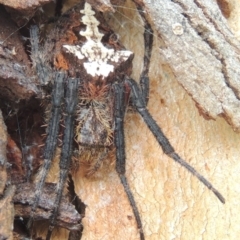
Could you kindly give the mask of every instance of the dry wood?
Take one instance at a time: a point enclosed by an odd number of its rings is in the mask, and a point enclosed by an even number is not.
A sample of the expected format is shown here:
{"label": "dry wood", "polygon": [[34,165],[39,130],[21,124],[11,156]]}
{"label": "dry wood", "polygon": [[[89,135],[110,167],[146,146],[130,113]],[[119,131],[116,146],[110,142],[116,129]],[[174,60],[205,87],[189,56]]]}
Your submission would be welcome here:
{"label": "dry wood", "polygon": [[[228,28],[227,23],[217,6],[215,1],[167,1],[159,0],[157,1],[144,1],[149,18],[156,31],[155,43],[150,70],[151,84],[149,110],[163,130],[178,153],[201,173],[210,180],[226,199],[226,205],[222,205],[215,196],[185,170],[166,156],[156,142],[152,135],[138,115],[134,113],[127,114],[125,126],[127,153],[127,175],[142,217],[146,239],[237,239],[239,235],[239,217],[240,212],[239,201],[240,164],[239,160],[240,152],[239,148],[240,136],[231,129],[239,129],[239,88],[237,79],[239,66],[239,47]],[[83,178],[78,174],[74,175],[75,191],[87,206],[85,216],[83,220],[84,229],[82,239],[129,239],[139,239],[134,218],[127,199],[113,166],[104,166],[94,179]],[[142,66],[142,29],[133,23],[139,20],[132,4],[127,3],[123,19],[118,12],[110,22],[116,19],[116,24],[119,28],[115,29],[124,45],[135,53],[133,78],[137,79]],[[67,239],[66,232],[58,234],[54,239]],[[206,121],[196,107],[196,103],[202,114],[216,120]],[[231,126],[222,119],[217,116],[223,116]],[[56,167],[56,176],[59,171]],[[121,29],[119,22],[123,25]],[[179,81],[184,88],[180,86]]]}
{"label": "dry wood", "polygon": [[18,102],[23,99],[28,99],[34,95],[38,91],[34,79],[31,75],[30,63],[24,47],[22,37],[19,32],[19,28],[17,28],[12,20],[5,10],[1,8],[0,11],[0,94],[0,99],[7,99],[9,105],[13,102]]}
{"label": "dry wood", "polygon": [[[35,195],[35,185],[33,184],[25,183],[17,185],[17,190],[13,199],[15,206],[15,217],[29,218],[31,211],[31,206],[33,203]],[[69,201],[68,196],[63,196],[60,206],[60,213],[56,221],[56,225],[67,229],[76,231],[81,229],[81,217],[74,207]],[[49,183],[45,185],[41,197],[38,208],[34,217],[36,221],[36,225],[39,225],[37,221],[45,220],[49,220],[54,205],[56,184]]]}

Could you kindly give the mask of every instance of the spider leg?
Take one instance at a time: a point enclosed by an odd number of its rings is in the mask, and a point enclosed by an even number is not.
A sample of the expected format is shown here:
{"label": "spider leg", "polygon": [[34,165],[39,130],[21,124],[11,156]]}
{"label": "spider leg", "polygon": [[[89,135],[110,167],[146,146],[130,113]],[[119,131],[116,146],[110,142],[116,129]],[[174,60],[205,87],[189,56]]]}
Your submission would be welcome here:
{"label": "spider leg", "polygon": [[142,72],[140,76],[140,86],[142,94],[144,100],[146,105],[147,105],[149,97],[149,77],[148,75],[150,62],[152,50],[153,42],[153,31],[144,14],[144,11],[141,5],[134,1],[137,8],[138,12],[142,19],[144,24],[144,35],[143,33],[144,39],[144,53],[143,64],[143,68]]}
{"label": "spider leg", "polygon": [[50,67],[48,67],[46,63],[47,63],[44,48],[41,47],[39,43],[39,30],[37,26],[35,26],[37,25],[31,26],[30,31],[31,53],[31,57],[34,67],[35,65],[37,75],[41,85],[47,85],[52,77],[50,69]]}
{"label": "spider leg", "polygon": [[142,117],[145,122],[150,130],[151,131],[162,148],[164,153],[180,164],[184,167],[195,176],[207,187],[213,192],[222,203],[226,203],[224,198],[213,186],[210,182],[201,175],[191,166],[186,162],[177,154],[164,134],[160,128],[150,114],[147,109],[142,96],[139,88],[137,84],[134,80],[130,79],[126,79],[126,81],[129,85],[131,88],[131,93],[132,101],[137,110]]}
{"label": "spider leg", "polygon": [[41,176],[40,180],[36,185],[36,191],[34,203],[33,202],[31,214],[28,225],[31,225],[32,220],[40,199],[40,195],[42,191],[45,181],[47,174],[49,171],[51,164],[55,151],[57,143],[57,138],[59,130],[59,125],[61,117],[61,106],[62,100],[64,93],[64,89],[63,84],[65,77],[65,73],[61,72],[57,74],[56,74],[53,91],[52,94],[52,102],[51,117],[48,129],[48,133],[44,152],[44,162],[41,171]]}
{"label": "spider leg", "polygon": [[46,239],[49,240],[51,236],[54,226],[56,218],[58,214],[58,210],[60,203],[64,186],[65,183],[68,176],[70,164],[71,162],[72,144],[74,135],[74,116],[77,103],[77,101],[78,79],[74,78],[70,78],[69,80],[68,78],[67,89],[65,99],[66,104],[65,109],[66,114],[64,123],[66,127],[64,131],[63,143],[60,161],[59,163],[60,171],[60,176],[56,191],[57,192],[52,215],[50,220],[50,224],[47,235]]}
{"label": "spider leg", "polygon": [[116,170],[126,193],[132,208],[137,224],[140,234],[140,239],[143,240],[145,239],[142,227],[142,224],[139,212],[135,201],[126,177],[125,174],[126,169],[125,164],[126,159],[125,152],[124,128],[124,117],[126,108],[124,98],[124,88],[122,84],[115,84],[114,86],[115,98],[115,135],[114,139],[116,148]]}

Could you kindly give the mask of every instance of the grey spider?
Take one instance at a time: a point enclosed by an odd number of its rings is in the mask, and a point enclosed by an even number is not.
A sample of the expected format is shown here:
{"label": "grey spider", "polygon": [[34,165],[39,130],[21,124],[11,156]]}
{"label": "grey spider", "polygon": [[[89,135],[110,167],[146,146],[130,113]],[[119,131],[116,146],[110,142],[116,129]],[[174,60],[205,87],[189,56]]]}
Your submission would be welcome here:
{"label": "grey spider", "polygon": [[[148,72],[151,55],[153,40],[152,30],[143,13],[141,6],[136,2],[137,7],[145,25],[144,40],[145,44],[144,67],[140,77],[140,87],[130,76],[133,53],[125,49],[119,42],[117,37],[104,20],[100,13],[94,11],[88,2],[79,4],[64,14],[58,22],[54,30],[50,35],[43,46],[39,45],[38,29],[35,25],[30,29],[32,52],[32,60],[41,85],[51,85],[54,79],[52,96],[51,115],[47,132],[47,138],[44,153],[44,161],[40,176],[40,180],[36,186],[36,193],[31,215],[33,219],[50,166],[56,150],[60,124],[63,98],[64,100],[64,127],[62,150],[60,160],[60,174],[56,192],[55,206],[53,210],[46,239],[50,239],[56,220],[64,186],[67,180],[73,152],[75,157],[80,159],[88,157],[87,161],[91,161],[90,174],[95,173],[111,152],[116,152],[116,170],[126,193],[132,208],[141,239],[145,239],[141,218],[137,206],[125,175],[125,161],[124,118],[128,104],[137,110],[163,150],[168,156],[183,166],[194,175],[217,196],[221,203],[225,202],[223,196],[213,187],[211,183],[202,176],[179,156],[163,133],[146,108],[149,91],[149,81]],[[66,93],[63,92],[66,84]]]}

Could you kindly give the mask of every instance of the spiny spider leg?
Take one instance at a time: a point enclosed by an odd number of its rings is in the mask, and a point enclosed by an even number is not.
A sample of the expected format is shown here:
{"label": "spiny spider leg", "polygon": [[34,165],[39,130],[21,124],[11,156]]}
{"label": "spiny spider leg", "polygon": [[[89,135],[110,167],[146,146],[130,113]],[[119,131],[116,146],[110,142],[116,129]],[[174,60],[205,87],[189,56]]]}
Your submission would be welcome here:
{"label": "spiny spider leg", "polygon": [[144,11],[140,4],[134,1],[137,8],[138,12],[142,19],[144,24],[144,35],[143,33],[144,39],[144,52],[143,65],[143,69],[141,73],[140,80],[140,86],[142,93],[143,99],[145,100],[145,104],[147,105],[149,97],[149,76],[148,76],[150,61],[152,52],[153,40],[153,31],[144,14]]}
{"label": "spiny spider leg", "polygon": [[126,169],[125,163],[126,161],[125,151],[124,124],[124,117],[126,109],[124,97],[124,89],[123,84],[115,84],[114,86],[115,98],[115,105],[114,107],[115,111],[114,115],[115,119],[115,135],[114,140],[116,148],[116,170],[126,193],[132,208],[137,224],[140,234],[140,239],[143,240],[145,239],[143,232],[141,219],[140,216],[137,206],[125,175]]}
{"label": "spiny spider leg", "polygon": [[134,80],[130,79],[126,79],[126,81],[129,85],[131,88],[131,96],[133,104],[136,108],[139,113],[140,114],[150,130],[151,131],[162,148],[164,153],[183,166],[190,172],[195,176],[207,187],[213,192],[222,203],[226,203],[224,198],[213,186],[210,182],[201,175],[191,166],[186,162],[177,154],[172,146],[157,124],[148,111],[145,104],[139,88],[137,84]]}
{"label": "spiny spider leg", "polygon": [[42,85],[47,85],[51,79],[52,77],[51,72],[49,68],[46,64],[46,56],[45,56],[40,53],[45,52],[41,50],[42,46],[39,45],[39,30],[37,26],[35,25],[34,25],[30,27],[30,32],[31,52],[31,58],[34,66],[36,70],[36,73],[41,84]]}
{"label": "spiny spider leg", "polygon": [[34,214],[39,202],[41,193],[44,185],[47,174],[49,171],[51,164],[55,151],[57,143],[60,122],[61,116],[61,105],[64,93],[64,90],[63,83],[66,76],[64,72],[60,72],[56,74],[52,95],[52,102],[51,117],[50,122],[48,127],[48,131],[45,148],[44,153],[44,162],[41,171],[41,177],[37,184],[36,185],[36,191],[34,203],[33,202],[31,214],[29,221],[29,225],[31,225],[31,222],[34,217]]}
{"label": "spiny spider leg", "polygon": [[47,235],[46,240],[49,240],[51,236],[54,226],[56,218],[58,214],[58,211],[62,195],[62,192],[68,176],[71,159],[72,148],[74,132],[74,123],[75,111],[77,103],[77,101],[78,79],[74,78],[70,78],[67,83],[67,87],[65,99],[66,104],[65,107],[65,111],[66,115],[64,121],[65,126],[64,132],[63,143],[60,161],[59,163],[60,171],[59,184],[58,182],[56,191],[57,193],[55,201],[54,206],[53,212],[50,220],[50,224]]}

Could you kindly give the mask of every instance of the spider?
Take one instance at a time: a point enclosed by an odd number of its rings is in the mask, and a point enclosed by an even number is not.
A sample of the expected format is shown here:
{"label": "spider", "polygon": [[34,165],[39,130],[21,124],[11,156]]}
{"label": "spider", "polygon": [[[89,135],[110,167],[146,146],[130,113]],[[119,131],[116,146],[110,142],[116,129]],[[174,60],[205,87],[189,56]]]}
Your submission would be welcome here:
{"label": "spider", "polygon": [[47,88],[53,85],[50,115],[44,154],[44,161],[40,175],[40,179],[37,183],[35,199],[32,208],[31,219],[33,219],[48,172],[56,151],[60,129],[62,103],[64,98],[64,124],[62,148],[59,164],[60,168],[60,175],[56,190],[55,206],[53,210],[46,239],[50,239],[58,213],[59,204],[61,200],[63,189],[67,179],[73,154],[75,158],[89,158],[85,161],[90,161],[90,167],[88,175],[94,174],[100,167],[102,162],[106,160],[113,151],[116,155],[116,170],[129,200],[139,231],[140,239],[145,239],[141,219],[137,206],[125,175],[125,164],[124,117],[129,105],[137,110],[163,150],[169,157],[183,166],[195,176],[216,195],[221,202],[225,202],[223,196],[201,175],[178,155],[147,109],[149,86],[148,72],[153,42],[153,32],[143,13],[141,5],[135,2],[145,25],[144,40],[145,44],[144,67],[140,77],[140,87],[130,76],[133,53],[125,49],[120,43],[117,36],[109,27],[99,12],[93,10],[92,6],[86,2],[82,2],[68,11],[61,17],[53,31],[42,47],[39,43],[38,28],[34,25],[30,30],[30,36],[32,49],[31,58],[41,85]]}

